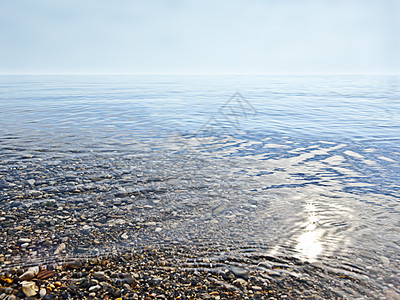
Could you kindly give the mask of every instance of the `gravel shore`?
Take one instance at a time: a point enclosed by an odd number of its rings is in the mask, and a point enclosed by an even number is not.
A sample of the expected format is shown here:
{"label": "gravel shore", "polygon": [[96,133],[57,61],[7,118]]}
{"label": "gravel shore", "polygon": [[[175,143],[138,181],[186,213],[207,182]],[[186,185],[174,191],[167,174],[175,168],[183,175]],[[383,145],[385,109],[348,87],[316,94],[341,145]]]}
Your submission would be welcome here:
{"label": "gravel shore", "polygon": [[278,272],[271,271],[269,276],[263,275],[256,269],[242,269],[237,267],[212,269],[212,264],[208,262],[198,262],[196,268],[172,264],[173,252],[149,247],[140,251],[98,258],[75,260],[52,266],[31,267],[23,269],[15,268],[2,272],[0,282],[0,299],[42,299],[46,300],[55,299],[335,299],[341,297],[310,280],[302,279],[295,280],[290,276],[281,274],[290,273],[290,269],[286,269],[277,276]]}
{"label": "gravel shore", "polygon": [[[268,245],[259,244],[249,245],[239,239],[244,229],[236,224],[250,224],[254,227],[258,223],[249,221],[250,214],[237,215],[237,223],[229,223],[231,219],[219,217],[220,212],[230,207],[219,205],[210,216],[204,215],[204,220],[190,219],[192,209],[179,214],[126,198],[100,202],[95,199],[84,201],[72,198],[68,201],[44,201],[28,202],[13,200],[2,203],[0,215],[0,299],[153,299],[340,299],[351,293],[356,296],[366,294],[379,299],[379,291],[368,285],[369,280],[362,272],[358,278],[353,277],[354,273],[316,265],[288,256],[267,256]],[[210,239],[199,240],[199,233]]]}

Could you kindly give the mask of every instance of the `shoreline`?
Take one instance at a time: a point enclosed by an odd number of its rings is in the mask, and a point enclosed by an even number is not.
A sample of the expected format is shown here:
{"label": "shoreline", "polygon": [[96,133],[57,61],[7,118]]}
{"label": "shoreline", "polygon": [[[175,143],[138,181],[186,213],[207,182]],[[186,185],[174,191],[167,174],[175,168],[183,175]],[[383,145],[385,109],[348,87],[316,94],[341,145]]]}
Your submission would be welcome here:
{"label": "shoreline", "polygon": [[[151,247],[141,251],[99,258],[75,260],[58,266],[47,266],[19,269],[15,268],[6,272],[1,272],[0,291],[6,296],[0,299],[42,299],[46,300],[59,299],[341,299],[345,296],[328,289],[311,277],[305,278],[298,278],[289,275],[291,268],[275,268],[284,272],[262,276],[258,269],[236,267],[215,269],[207,268],[211,263],[198,262],[197,268],[191,268],[180,265],[171,265],[166,260],[174,254]],[[26,298],[22,288],[29,282],[32,288],[24,290],[32,293],[31,298]],[[272,266],[260,265],[265,269]]]}

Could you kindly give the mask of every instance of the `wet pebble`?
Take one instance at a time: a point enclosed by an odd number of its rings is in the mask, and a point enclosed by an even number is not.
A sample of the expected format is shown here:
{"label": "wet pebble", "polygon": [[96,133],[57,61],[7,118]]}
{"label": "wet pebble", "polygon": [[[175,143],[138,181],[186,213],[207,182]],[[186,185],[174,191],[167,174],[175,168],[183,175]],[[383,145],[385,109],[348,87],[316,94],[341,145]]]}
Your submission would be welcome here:
{"label": "wet pebble", "polygon": [[109,276],[108,276],[103,272],[95,272],[93,275],[94,278],[99,280],[102,281],[106,281],[110,279]]}
{"label": "wet pebble", "polygon": [[230,270],[235,276],[235,277],[239,278],[248,279],[249,273],[249,272],[241,268],[237,267],[231,267]]}
{"label": "wet pebble", "polygon": [[36,295],[39,289],[36,285],[36,283],[32,281],[22,281],[21,283],[22,289],[22,291],[27,297]]}
{"label": "wet pebble", "polygon": [[25,243],[30,243],[31,241],[31,239],[29,238],[20,238],[19,240],[18,238],[18,243],[24,244]]}
{"label": "wet pebble", "polygon": [[23,281],[27,281],[32,279],[33,278],[37,275],[39,271],[39,267],[35,266],[37,267],[32,267],[30,268],[24,273],[19,277],[19,280]]}
{"label": "wet pebble", "polygon": [[96,292],[100,290],[101,288],[101,286],[99,285],[93,285],[95,286],[91,286],[89,289],[89,292]]}

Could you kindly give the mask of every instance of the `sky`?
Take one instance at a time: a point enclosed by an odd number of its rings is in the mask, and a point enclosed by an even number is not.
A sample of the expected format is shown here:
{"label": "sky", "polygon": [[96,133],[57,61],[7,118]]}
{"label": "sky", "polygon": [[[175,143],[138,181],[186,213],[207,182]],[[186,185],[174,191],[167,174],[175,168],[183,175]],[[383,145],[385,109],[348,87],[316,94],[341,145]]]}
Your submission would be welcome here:
{"label": "sky", "polygon": [[5,74],[314,74],[363,74],[400,73],[400,0],[195,0],[117,0],[113,1],[95,0],[0,0],[0,73]]}

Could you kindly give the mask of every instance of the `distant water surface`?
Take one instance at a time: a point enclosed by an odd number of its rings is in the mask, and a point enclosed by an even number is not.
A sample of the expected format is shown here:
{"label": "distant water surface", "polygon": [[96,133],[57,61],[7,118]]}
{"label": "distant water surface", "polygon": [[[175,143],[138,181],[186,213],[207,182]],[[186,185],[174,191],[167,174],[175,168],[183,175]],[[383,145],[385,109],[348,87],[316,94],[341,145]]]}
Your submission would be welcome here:
{"label": "distant water surface", "polygon": [[[320,282],[341,295],[349,297],[393,297],[400,294],[400,76],[74,76],[0,76],[0,203],[5,215],[15,211],[15,200],[24,204],[16,209],[26,209],[37,203],[59,202],[62,225],[57,234],[64,236],[75,234],[102,236],[101,242],[93,244],[91,238],[70,244],[64,256],[93,255],[154,244],[161,247],[192,246],[198,259],[213,263],[203,266],[215,271],[234,265],[246,269],[266,267],[267,276],[310,277],[290,264],[290,258],[312,265]],[[4,268],[32,261],[45,261],[54,250],[42,248],[20,257],[10,257]],[[88,217],[84,231],[72,221],[65,227],[68,217],[81,215]],[[43,236],[56,237],[57,225],[48,230],[31,233],[38,239]],[[9,244],[13,238],[5,233],[9,225],[2,225],[1,245]],[[189,269],[196,268],[196,264],[183,256],[176,261]],[[291,271],[278,271],[291,265]],[[85,254],[85,243],[92,246]]]}

